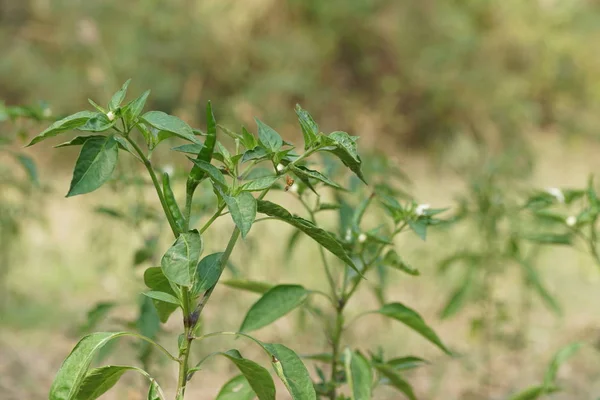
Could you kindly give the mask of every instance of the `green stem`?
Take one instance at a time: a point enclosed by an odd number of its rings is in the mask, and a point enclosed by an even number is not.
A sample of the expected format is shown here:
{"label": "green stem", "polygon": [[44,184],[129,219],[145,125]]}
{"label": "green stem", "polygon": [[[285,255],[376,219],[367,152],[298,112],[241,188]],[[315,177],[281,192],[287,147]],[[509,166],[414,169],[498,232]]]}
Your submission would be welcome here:
{"label": "green stem", "polygon": [[190,224],[191,211],[193,199],[193,196],[194,192],[189,190],[186,190],[186,199],[184,211],[184,221],[186,230],[189,230]]}
{"label": "green stem", "polygon": [[178,237],[180,233],[175,222],[173,217],[170,212],[166,203],[161,187],[151,163],[149,159],[145,155],[139,146],[128,135],[124,137],[132,146],[141,159],[149,174],[155,187],[160,202],[166,217],[168,221],[172,231],[175,237]]}
{"label": "green stem", "polygon": [[332,386],[329,393],[329,400],[336,400],[337,394],[337,377],[336,375],[338,363],[339,353],[344,322],[343,311],[345,305],[344,301],[340,301],[336,308],[336,318],[333,333],[331,338],[332,356],[330,376],[330,381]]}
{"label": "green stem", "polygon": [[225,207],[225,205],[222,206],[217,209],[217,210],[213,215],[205,224],[200,230],[200,234],[204,233],[220,215],[223,210]]}

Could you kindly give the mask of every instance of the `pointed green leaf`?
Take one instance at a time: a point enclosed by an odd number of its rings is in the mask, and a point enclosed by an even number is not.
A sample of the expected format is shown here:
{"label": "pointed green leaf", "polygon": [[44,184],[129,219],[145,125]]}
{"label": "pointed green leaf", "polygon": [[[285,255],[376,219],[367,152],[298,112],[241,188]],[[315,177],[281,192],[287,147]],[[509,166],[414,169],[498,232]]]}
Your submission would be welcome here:
{"label": "pointed green leaf", "polygon": [[112,388],[119,380],[124,373],[131,370],[140,372],[147,377],[147,374],[142,370],[136,367],[128,366],[105,366],[98,368],[94,368],[87,373],[75,398],[77,400],[95,400]]}
{"label": "pointed green leaf", "polygon": [[522,391],[510,397],[509,400],[536,400],[541,398],[546,394],[548,394],[557,391],[557,388],[551,388],[549,391],[544,385],[540,385],[536,386],[533,386]]}
{"label": "pointed green leaf", "polygon": [[572,243],[573,235],[569,233],[563,234],[546,233],[537,234],[525,235],[524,238],[533,242],[541,244],[571,245]]}
{"label": "pointed green leaf", "polygon": [[122,103],[126,95],[128,87],[132,79],[128,79],[122,86],[112,97],[108,105],[109,110],[113,111],[117,109]]}
{"label": "pointed green leaf", "polygon": [[256,147],[256,148],[245,151],[241,160],[242,163],[253,160],[261,160],[268,159],[268,154],[266,150],[262,147]]}
{"label": "pointed green leaf", "polygon": [[221,188],[226,188],[227,184],[223,175],[219,169],[211,164],[202,160],[192,159],[188,157],[198,168],[209,176],[211,180],[221,186]]}
{"label": "pointed green leaf", "polygon": [[259,329],[270,324],[288,313],[299,306],[306,300],[308,293],[305,288],[299,285],[279,285],[272,288],[263,295],[257,302],[252,305],[245,317],[239,331],[251,331]]}
{"label": "pointed green leaf", "polygon": [[356,266],[350,257],[346,252],[343,247],[332,234],[318,227],[309,221],[291,214],[284,208],[274,203],[268,201],[258,200],[258,212],[274,217],[286,222],[300,230],[312,238],[326,249],[352,268],[360,274]]}
{"label": "pointed green leaf", "polygon": [[60,148],[65,147],[82,145],[89,140],[105,140],[106,136],[102,135],[90,135],[86,136],[78,136],[67,142],[62,143],[53,147],[57,148]]}
{"label": "pointed green leaf", "polygon": [[427,225],[424,221],[418,220],[414,221],[411,220],[407,221],[409,226],[422,240],[426,240],[427,226]]}
{"label": "pointed green leaf", "polygon": [[314,179],[324,183],[330,186],[335,188],[342,189],[342,187],[328,178],[326,176],[315,170],[308,169],[307,167],[301,166],[297,166],[291,163],[291,171],[295,174],[301,177],[308,179]]}
{"label": "pointed green leaf", "polygon": [[164,255],[161,261],[162,271],[169,281],[184,286],[190,286],[193,282],[198,261],[203,249],[203,242],[198,230],[193,230],[182,234],[177,238],[175,242]]}
{"label": "pointed green leaf", "polygon": [[160,388],[155,380],[152,380],[149,390],[147,398],[147,400],[166,400],[162,398]]}
{"label": "pointed green leaf", "polygon": [[221,274],[222,270],[221,261],[223,253],[219,251],[219,253],[210,254],[202,259],[198,264],[196,270],[196,276],[192,292],[195,296],[205,291],[208,290],[216,284]]}
{"label": "pointed green leaf", "polygon": [[148,297],[152,299],[153,299],[176,305],[180,305],[180,303],[178,299],[174,296],[165,292],[155,291],[144,292],[143,294]]}
{"label": "pointed green leaf", "polygon": [[252,150],[258,146],[258,142],[256,138],[244,127],[242,127],[242,133],[241,142],[244,147],[248,150]]}
{"label": "pointed green leaf", "polygon": [[236,365],[260,400],[276,400],[275,393],[276,393],[274,383],[269,372],[265,368],[250,360],[243,358],[237,350],[230,350],[221,354],[231,360]]}
{"label": "pointed green leaf", "polygon": [[193,143],[189,144],[186,144],[182,145],[172,148],[172,150],[179,152],[190,154],[197,155],[201,152],[204,147],[204,145],[202,144]]}
{"label": "pointed green leaf", "polygon": [[271,187],[281,176],[273,175],[271,176],[266,176],[255,179],[244,183],[241,188],[242,191],[261,191]]}
{"label": "pointed green leaf", "polygon": [[[158,267],[149,267],[144,274],[144,282],[149,288],[154,290],[167,293],[175,297],[177,297],[171,286],[171,284],[163,273],[162,268]],[[179,306],[177,305],[153,299],[152,302],[158,314],[160,321],[166,323],[169,317]]]}
{"label": "pointed green leaf", "polygon": [[459,311],[460,311],[465,304],[472,284],[473,277],[475,270],[474,268],[469,268],[465,277],[457,288],[455,289],[447,303],[444,307],[440,315],[442,319],[448,318],[454,315]]}
{"label": "pointed green leaf", "polygon": [[187,123],[176,117],[160,111],[150,111],[141,116],[141,119],[148,124],[159,130],[168,132],[194,143],[201,143],[195,136],[191,127]]}
{"label": "pointed green leaf", "polygon": [[94,113],[96,114],[86,121],[86,123],[79,127],[76,128],[81,131],[98,132],[103,132],[113,127],[116,123],[117,119],[115,118],[111,121],[106,114],[102,113]]}
{"label": "pointed green leaf", "polygon": [[345,132],[336,131],[327,136],[321,135],[322,144],[327,147],[323,149],[334,154],[364,182],[366,183],[361,167],[362,161],[357,151],[356,140],[359,138],[350,136]]}
{"label": "pointed green leaf", "polygon": [[293,400],[315,400],[317,399],[311,378],[305,366],[297,354],[292,350],[281,344],[276,344],[262,343],[262,345],[272,357],[272,364],[273,368],[288,390]]}
{"label": "pointed green leaf", "polygon": [[421,335],[435,345],[448,354],[452,353],[448,350],[434,331],[428,326],[420,315],[413,310],[400,303],[390,303],[385,305],[380,309],[377,312],[388,317],[396,320],[406,325]]}
{"label": "pointed green leaf", "polygon": [[569,358],[573,356],[582,346],[582,343],[575,342],[568,345],[559,350],[555,355],[552,360],[545,374],[544,379],[544,384],[546,387],[550,387],[554,384],[559,367]]}
{"label": "pointed green leaf", "polygon": [[238,375],[227,382],[223,386],[219,392],[217,396],[216,400],[250,400],[255,399],[256,395],[249,384],[247,379],[242,375]]}
{"label": "pointed green leaf", "polygon": [[111,340],[121,336],[130,335],[126,332],[119,332],[115,333],[109,332],[100,332],[88,335],[82,338],[64,361],[57,374],[50,389],[49,400],[71,400],[76,399],[89,367],[96,353]]}
{"label": "pointed green leaf", "polygon": [[231,279],[222,281],[223,284],[229,287],[237,289],[245,290],[256,293],[263,294],[270,290],[273,286],[272,284],[265,282],[253,281],[242,279]]}
{"label": "pointed green leaf", "polygon": [[419,271],[408,264],[397,254],[395,250],[391,249],[384,255],[383,263],[386,265],[394,268],[404,272],[410,275],[416,276],[421,275]]}
{"label": "pointed green leaf", "polygon": [[234,222],[241,232],[242,237],[246,237],[252,226],[256,218],[257,208],[257,203],[255,198],[248,192],[242,192],[235,196],[230,196],[222,194],[224,200],[227,206],[231,216]]}
{"label": "pointed green leaf", "polygon": [[404,393],[409,400],[417,400],[411,385],[405,380],[391,367],[387,365],[381,364],[374,364],[375,368],[384,376],[389,380],[389,384],[400,391],[400,392]]}
{"label": "pointed green leaf", "polygon": [[88,193],[97,189],[110,179],[117,163],[118,157],[118,145],[113,136],[110,136],[86,141],[83,145],[78,159],[76,163],[69,191],[67,197]]}
{"label": "pointed green leaf", "polygon": [[258,133],[259,143],[266,149],[270,152],[273,153],[277,152],[283,145],[283,141],[280,135],[273,129],[261,121],[257,118],[255,118],[258,128]]}
{"label": "pointed green leaf", "polygon": [[84,125],[88,120],[96,115],[96,113],[91,111],[81,111],[53,123],[45,130],[33,139],[27,146],[31,146],[50,137],[53,137],[63,132],[78,128]]}
{"label": "pointed green leaf", "polygon": [[130,102],[122,108],[122,114],[127,122],[131,127],[135,123],[137,118],[140,114],[144,107],[148,97],[150,93],[150,90],[146,90],[142,95],[135,99]]}
{"label": "pointed green leaf", "polygon": [[39,187],[39,181],[37,169],[36,165],[32,158],[24,154],[19,153],[14,155],[21,166],[22,166],[26,173],[31,183]]}
{"label": "pointed green leaf", "polygon": [[401,357],[388,360],[385,364],[391,366],[395,370],[403,370],[412,369],[423,365],[428,363],[428,361],[418,357],[412,356],[407,356],[405,357]]}
{"label": "pointed green leaf", "polygon": [[345,354],[345,367],[348,384],[350,388],[352,400],[371,400],[372,392],[371,394],[373,376],[370,363],[365,357],[358,353],[352,352],[350,349],[346,349]]}
{"label": "pointed green leaf", "polygon": [[308,150],[314,144],[317,139],[319,132],[319,128],[318,126],[312,117],[306,110],[302,109],[300,105],[296,104],[295,110],[303,133],[305,145],[305,150]]}
{"label": "pointed green leaf", "polygon": [[538,294],[545,305],[552,311],[558,315],[562,314],[561,308],[558,302],[543,285],[539,276],[534,267],[527,262],[521,259],[521,265],[523,269],[527,282],[534,290]]}

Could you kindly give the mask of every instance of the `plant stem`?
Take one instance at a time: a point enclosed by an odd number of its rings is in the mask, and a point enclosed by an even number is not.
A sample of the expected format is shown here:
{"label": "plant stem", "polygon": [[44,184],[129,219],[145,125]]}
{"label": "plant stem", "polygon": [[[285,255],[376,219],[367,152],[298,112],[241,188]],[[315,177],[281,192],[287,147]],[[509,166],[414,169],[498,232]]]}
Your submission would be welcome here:
{"label": "plant stem", "polygon": [[166,217],[168,221],[172,231],[176,238],[180,233],[174,220],[169,210],[167,205],[159,182],[156,176],[155,172],[149,159],[145,155],[141,149],[134,140],[132,140],[128,134],[125,138],[132,146],[141,159],[149,174],[151,178],[157,193],[160,202]]}
{"label": "plant stem", "polygon": [[214,221],[218,218],[225,207],[225,205],[220,206],[217,210],[213,215],[205,224],[200,230],[200,234],[204,233],[211,225]]}
{"label": "plant stem", "polygon": [[343,312],[345,304],[346,303],[340,299],[336,307],[336,318],[333,333],[331,339],[332,355],[330,379],[332,386],[329,393],[329,400],[335,400],[337,396],[337,392],[336,375],[342,334],[344,322]]}

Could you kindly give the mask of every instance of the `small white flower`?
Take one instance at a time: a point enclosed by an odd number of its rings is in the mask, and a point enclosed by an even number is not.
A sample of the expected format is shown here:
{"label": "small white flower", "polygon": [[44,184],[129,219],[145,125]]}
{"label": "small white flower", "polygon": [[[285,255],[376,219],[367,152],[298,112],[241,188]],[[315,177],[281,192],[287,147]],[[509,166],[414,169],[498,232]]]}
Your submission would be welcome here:
{"label": "small white flower", "polygon": [[426,210],[430,209],[430,205],[428,204],[420,204],[416,207],[415,212],[415,214],[418,216],[422,216]]}
{"label": "small white flower", "polygon": [[113,121],[115,117],[115,113],[114,115],[113,111],[109,111],[106,115],[109,120],[109,121]]}
{"label": "small white flower", "polygon": [[367,235],[365,233],[361,233],[358,237],[358,242],[360,243],[364,243],[367,239]]}
{"label": "small white flower", "polygon": [[566,224],[571,227],[576,225],[577,221],[577,217],[575,216],[568,216],[570,217],[566,218]]}
{"label": "small white flower", "polygon": [[299,187],[299,186],[296,182],[289,187],[288,191],[292,193],[298,193]]}
{"label": "small white flower", "polygon": [[48,118],[52,116],[52,110],[49,108],[45,108],[43,111],[43,116],[46,118]]}
{"label": "small white flower", "polygon": [[277,170],[277,171],[281,172],[285,167],[281,164],[277,164],[276,168]]}
{"label": "small white flower", "polygon": [[170,176],[172,176],[174,172],[174,168],[173,165],[169,164],[168,164],[163,167],[163,172]]}
{"label": "small white flower", "polygon": [[564,203],[565,201],[565,197],[562,191],[558,188],[547,188],[546,191],[548,193],[554,197],[555,197],[558,202],[560,203]]}
{"label": "small white flower", "polygon": [[351,229],[347,229],[345,237],[345,241],[349,242],[350,240],[351,242],[352,237],[352,233]]}

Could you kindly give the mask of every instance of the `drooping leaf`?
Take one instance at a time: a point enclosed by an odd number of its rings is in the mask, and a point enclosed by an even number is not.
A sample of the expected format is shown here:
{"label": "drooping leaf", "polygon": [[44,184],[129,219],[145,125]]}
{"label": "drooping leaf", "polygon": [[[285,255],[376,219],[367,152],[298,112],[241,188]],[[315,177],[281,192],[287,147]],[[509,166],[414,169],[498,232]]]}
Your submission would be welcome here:
{"label": "drooping leaf", "polygon": [[223,267],[222,269],[221,261],[223,253],[219,252],[217,253],[211,254],[203,258],[198,264],[196,270],[196,277],[192,291],[193,294],[197,295],[213,287],[217,282],[221,274]]}
{"label": "drooping leaf", "polygon": [[545,374],[544,379],[544,385],[547,387],[551,387],[555,382],[557,373],[559,368],[567,359],[571,357],[582,347],[582,343],[576,342],[568,345],[559,350],[555,355],[552,360]]}
{"label": "drooping leaf", "polygon": [[351,400],[370,400],[372,395],[372,382],[373,378],[371,366],[368,360],[359,353],[352,352],[350,349],[346,349],[344,354],[345,358],[345,365],[346,375],[351,394]]}
{"label": "drooping leaf", "polygon": [[448,318],[454,315],[463,308],[466,302],[471,287],[475,269],[471,267],[469,268],[465,277],[461,282],[457,288],[453,291],[448,301],[441,312],[439,316],[443,319]]}
{"label": "drooping leaf", "polygon": [[177,238],[175,242],[164,255],[161,261],[162,271],[168,280],[179,285],[188,286],[192,285],[195,275],[197,263],[203,249],[203,242],[198,230],[193,230],[182,234]]}
{"label": "drooping leaf", "polygon": [[83,145],[74,169],[73,176],[67,197],[88,193],[97,189],[110,179],[117,163],[118,157],[118,144],[112,136],[98,138],[94,140],[87,140]]}
{"label": "drooping leaf", "polygon": [[269,372],[264,368],[258,364],[250,360],[243,358],[237,350],[233,349],[221,354],[231,360],[236,365],[260,400],[276,400],[275,393],[276,393],[274,383]]}
{"label": "drooping leaf", "polygon": [[338,189],[342,189],[342,187],[327,177],[316,170],[312,170],[306,167],[302,166],[297,166],[291,163],[291,171],[300,177],[308,179],[314,179],[324,183],[330,186]]}
{"label": "drooping leaf", "polygon": [[383,364],[374,364],[375,368],[384,376],[388,379],[390,385],[406,395],[409,400],[417,400],[412,387],[408,382],[401,377],[399,373],[395,372],[398,370],[393,369],[391,366]]}
{"label": "drooping leaf", "polygon": [[288,390],[293,400],[315,400],[317,399],[311,378],[305,366],[297,354],[292,350],[281,344],[277,344],[261,343],[266,351],[271,355],[273,368]]}
{"label": "drooping leaf", "polygon": [[116,93],[112,96],[110,101],[108,105],[109,110],[113,111],[117,109],[122,103],[125,98],[127,91],[129,85],[132,79],[128,79]]}
{"label": "drooping leaf", "polygon": [[363,162],[358,154],[356,143],[357,138],[349,135],[345,132],[336,131],[327,136],[323,135],[320,136],[322,141],[325,146],[325,150],[330,152],[335,155],[363,181],[366,183],[361,167]]}
{"label": "drooping leaf", "polygon": [[79,330],[83,333],[84,332],[88,332],[95,328],[99,322],[103,320],[112,309],[118,305],[114,302],[100,302],[87,312],[87,319],[85,324],[83,324]]}
{"label": "drooping leaf", "polygon": [[149,125],[159,130],[168,132],[175,135],[192,142],[201,144],[194,134],[192,128],[187,123],[176,117],[160,111],[150,111],[141,116],[141,119]]}
{"label": "drooping leaf", "polygon": [[50,389],[49,400],[71,400],[76,399],[91,362],[98,351],[110,341],[118,337],[128,335],[127,331],[114,333],[110,332],[98,332],[83,337],[62,364],[56,376]]}
{"label": "drooping leaf", "polygon": [[300,105],[296,104],[295,110],[303,133],[305,146],[305,150],[310,149],[317,139],[319,132],[319,128],[317,124],[312,117],[306,110],[302,109]]}
{"label": "drooping leaf", "polygon": [[130,366],[103,366],[105,367],[95,368],[89,371],[83,380],[80,388],[74,399],[79,400],[94,400],[100,397],[114,386],[125,372],[130,371],[137,371],[146,376],[147,374],[142,370],[136,367]]}
{"label": "drooping leaf", "polygon": [[149,389],[148,393],[147,400],[167,400],[162,398],[160,388],[155,380],[152,380]]}
{"label": "drooping leaf", "polygon": [[272,284],[265,282],[254,281],[242,279],[230,279],[228,280],[222,281],[222,285],[223,284],[232,288],[245,290],[256,293],[263,294],[270,290],[273,286]]}
{"label": "drooping leaf", "polygon": [[302,231],[333,254],[360,274],[356,266],[350,257],[346,252],[343,247],[333,235],[326,231],[318,227],[309,221],[291,214],[284,208],[274,203],[263,200],[258,200],[258,212],[274,217],[286,222]]}
{"label": "drooping leaf", "polygon": [[444,345],[436,333],[428,326],[420,315],[413,310],[400,303],[389,303],[380,308],[377,312],[388,317],[396,320],[406,325],[421,335],[446,353],[451,354],[450,350]]}
{"label": "drooping leaf", "polygon": [[256,330],[268,325],[273,322],[282,317],[300,305],[306,300],[308,293],[305,288],[299,285],[279,285],[272,288],[263,295],[257,302],[252,305],[245,318],[239,330],[243,332]]}
{"label": "drooping leaf", "polygon": [[78,136],[67,142],[62,143],[53,147],[58,148],[59,148],[71,146],[75,146],[82,145],[89,140],[101,140],[105,139],[105,136],[101,135],[90,135],[86,136]]}
{"label": "drooping leaf", "polygon": [[534,290],[539,296],[545,305],[552,311],[558,315],[562,314],[561,308],[558,302],[543,285],[539,276],[536,271],[534,267],[524,260],[521,260],[520,264],[521,264],[527,282]]}
{"label": "drooping leaf", "polygon": [[39,179],[36,165],[32,158],[29,156],[18,152],[15,156],[20,165],[22,166],[25,171],[30,182],[35,186],[39,186]]}
{"label": "drooping leaf", "polygon": [[33,139],[27,146],[31,146],[48,138],[53,137],[63,132],[78,128],[84,125],[88,120],[96,115],[96,113],[91,111],[81,111],[53,123],[45,130]]}
{"label": "drooping leaf", "polygon": [[536,243],[543,244],[569,245],[573,244],[572,243],[572,238],[573,240],[572,234],[568,233],[564,234],[544,233],[538,234],[527,235],[523,238]]}
{"label": "drooping leaf", "polygon": [[238,375],[231,379],[223,385],[217,396],[216,400],[253,400],[256,396],[255,392],[252,389],[244,375]]}
{"label": "drooping leaf", "polygon": [[386,265],[392,267],[396,269],[404,272],[410,275],[416,276],[421,275],[419,271],[408,264],[397,254],[395,250],[391,249],[384,255],[383,263]]}
{"label": "drooping leaf", "polygon": [[538,386],[533,386],[522,391],[510,397],[509,400],[535,400],[540,399],[543,395],[551,393],[557,391],[557,388],[551,388],[549,391],[544,385],[536,385]]}
{"label": "drooping leaf", "polygon": [[245,192],[241,192],[235,196],[229,196],[222,193],[223,198],[227,206],[231,216],[234,222],[241,232],[242,237],[246,237],[252,226],[256,218],[257,208],[257,201],[252,194]]}
{"label": "drooping leaf", "polygon": [[412,356],[407,356],[405,357],[400,357],[388,360],[385,364],[391,366],[395,370],[401,370],[412,369],[423,365],[428,363],[428,361],[418,357]]}
{"label": "drooping leaf", "polygon": [[197,155],[201,152],[204,147],[204,145],[203,144],[191,143],[190,143],[178,146],[171,149],[172,150],[179,152],[190,154]]}
{"label": "drooping leaf", "polygon": [[270,152],[274,153],[280,150],[283,145],[283,141],[280,135],[273,129],[261,121],[257,118],[255,118],[258,128],[258,135],[259,143],[266,149]]}
{"label": "drooping leaf", "polygon": [[427,226],[427,225],[424,221],[420,220],[410,220],[408,221],[407,221],[409,226],[422,240],[426,240]]}

